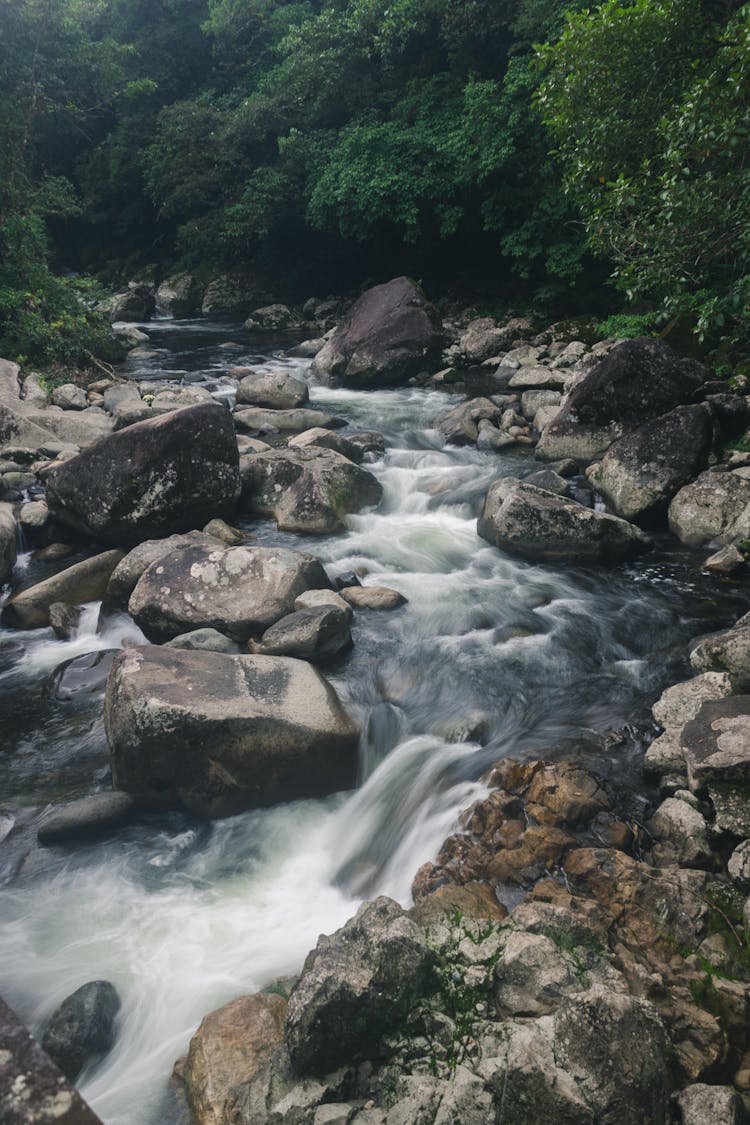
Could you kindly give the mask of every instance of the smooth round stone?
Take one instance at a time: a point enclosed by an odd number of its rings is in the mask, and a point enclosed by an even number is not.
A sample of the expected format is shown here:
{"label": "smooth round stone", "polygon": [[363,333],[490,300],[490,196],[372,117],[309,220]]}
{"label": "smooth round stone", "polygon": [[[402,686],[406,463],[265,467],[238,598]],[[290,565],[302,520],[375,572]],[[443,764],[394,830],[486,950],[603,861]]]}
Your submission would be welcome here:
{"label": "smooth round stone", "polygon": [[129,817],[134,803],[131,795],[121,792],[108,792],[85,797],[55,808],[45,818],[38,830],[37,835],[41,844],[52,844],[102,834],[125,823]]}
{"label": "smooth round stone", "polygon": [[408,600],[397,591],[387,587],[379,586],[356,586],[344,588],[340,591],[341,597],[356,609],[393,610],[405,604]]}

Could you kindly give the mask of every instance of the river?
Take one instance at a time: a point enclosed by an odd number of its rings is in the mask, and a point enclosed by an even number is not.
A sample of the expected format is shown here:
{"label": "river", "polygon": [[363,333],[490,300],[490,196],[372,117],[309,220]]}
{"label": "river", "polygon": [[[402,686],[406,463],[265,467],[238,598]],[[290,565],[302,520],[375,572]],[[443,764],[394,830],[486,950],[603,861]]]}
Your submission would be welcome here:
{"label": "river", "polygon": [[[492,478],[529,469],[529,456],[445,447],[433,421],[450,403],[442,393],[414,389],[362,392],[313,387],[312,403],[386,435],[387,455],[369,466],[385,488],[379,511],[351,517],[345,535],[308,539],[278,532],[270,521],[243,522],[258,544],[281,543],[316,553],[333,576],[354,569],[405,594],[409,604],[394,613],[358,612],[353,628],[354,650],[326,672],[364,728],[358,790],[325,800],[299,802],[207,824],[180,814],[144,816],[106,840],[73,847],[39,848],[35,830],[48,803],[108,787],[109,769],[101,713],[106,665],[97,670],[97,654],[140,638],[136,626],[124,615],[96,634],[97,606],[90,607],[73,641],[58,641],[49,630],[0,633],[0,991],[37,1033],[64,997],[89,979],[112,980],[123,999],[116,1046],[105,1060],[82,1074],[80,1089],[107,1125],[161,1125],[171,1119],[164,1092],[171,1068],[204,1013],[297,970],[319,934],[339,928],[363,898],[386,893],[407,904],[413,875],[455,825],[458,812],[485,792],[478,778],[499,757],[573,754],[636,788],[650,705],[663,687],[685,675],[687,639],[733,620],[746,609],[747,590],[734,581],[703,576],[698,557],[666,539],[640,561],[611,570],[562,569],[516,561],[476,537],[477,504]],[[184,379],[223,391],[222,372],[235,364],[283,366],[303,376],[308,362],[272,356],[278,341],[251,339],[234,324],[159,321],[146,325],[156,354],[127,362],[126,373],[142,379]],[[24,553],[16,576],[27,583],[51,572]],[[446,741],[450,730],[481,724],[484,743]]]}

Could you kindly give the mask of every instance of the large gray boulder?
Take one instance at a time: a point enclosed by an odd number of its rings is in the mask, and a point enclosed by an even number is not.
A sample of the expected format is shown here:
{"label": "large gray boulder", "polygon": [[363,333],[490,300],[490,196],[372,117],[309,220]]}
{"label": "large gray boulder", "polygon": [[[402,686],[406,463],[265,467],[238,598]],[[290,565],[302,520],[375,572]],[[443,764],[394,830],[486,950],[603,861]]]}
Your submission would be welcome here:
{"label": "large gray boulder", "polygon": [[197,545],[180,548],[150,564],[137,582],[128,604],[129,612],[150,640],[162,642],[198,628],[214,628],[238,642],[244,642],[254,633],[260,633],[293,610],[296,597],[306,590],[331,587],[321,563],[310,555],[281,548],[203,546]]}
{"label": "large gray boulder", "polygon": [[112,419],[98,407],[89,407],[84,410],[62,410],[50,409],[39,411],[30,411],[26,416],[29,424],[35,424],[52,433],[59,442],[78,446],[82,449],[88,448],[111,434],[113,429]]}
{"label": "large gray boulder", "polygon": [[713,419],[711,409],[704,404],[681,406],[625,435],[613,444],[589,474],[589,478],[617,514],[627,520],[643,521],[663,515],[671,499],[684,484],[695,477],[706,465],[713,441]]}
{"label": "large gray boulder", "polygon": [[311,377],[320,382],[336,382],[357,387],[398,385],[434,366],[439,358],[442,341],[442,326],[439,316],[418,286],[407,277],[400,277],[368,290],[355,302],[340,325],[315,358],[311,368]]}
{"label": "large gray boulder", "polygon": [[42,1041],[43,1048],[70,1081],[74,1081],[88,1062],[108,1052],[114,1044],[115,1036],[114,1022],[121,1005],[119,994],[109,981],[97,980],[83,985],[65,999],[53,1014],[46,1028]]}
{"label": "large gray boulder", "polygon": [[698,546],[714,541],[721,544],[737,543],[750,537],[750,480],[739,472],[706,471],[676,494],[670,505],[668,514],[670,530],[684,543],[690,546]]}
{"label": "large gray boulder", "polygon": [[9,1125],[102,1125],[100,1118],[92,1111],[10,1008],[0,999],[0,1121]]}
{"label": "large gray boulder", "polygon": [[697,789],[709,782],[728,782],[745,786],[750,782],[750,695],[739,695],[720,700],[703,702],[696,717],[686,724],[680,736],[682,749],[688,772],[691,788]]}
{"label": "large gray boulder", "polygon": [[287,306],[279,303],[274,303],[253,310],[245,322],[244,326],[247,331],[272,332],[292,331],[301,327],[302,321],[300,316]]}
{"label": "large gray boulder", "polygon": [[131,595],[141,577],[151,564],[182,548],[190,546],[203,546],[212,550],[224,545],[216,538],[204,532],[195,530],[182,534],[175,534],[162,539],[146,540],[127,553],[116,566],[107,585],[103,608],[107,611],[114,609],[126,609]]}
{"label": "large gray boulder", "polygon": [[377,1058],[379,1041],[384,1034],[397,1028],[408,1013],[430,964],[430,954],[422,931],[393,900],[382,896],[371,902],[363,904],[352,919],[331,936],[321,936],[314,951],[308,955],[300,980],[290,997],[285,1026],[285,1040],[292,1066],[297,1073],[323,1075],[340,1065],[349,1064],[358,1057]]}
{"label": "large gray boulder", "polygon": [[727,674],[735,691],[750,691],[750,614],[746,614],[735,623],[731,628],[698,638],[691,650],[690,663],[695,671]]}
{"label": "large gray boulder", "polygon": [[160,284],[156,292],[156,306],[163,312],[176,318],[183,318],[192,316],[200,307],[203,295],[203,286],[193,274],[183,273],[166,279]]}
{"label": "large gray boulder", "polygon": [[143,540],[203,526],[211,518],[232,516],[240,490],[239,457],[231,417],[224,407],[214,402],[188,407],[125,428],[56,468],[47,479],[47,498],[50,509],[60,520],[85,533],[118,546],[133,546]]}
{"label": "large gray boulder", "polygon": [[2,583],[11,572],[15,563],[17,555],[17,533],[16,522],[13,511],[13,505],[9,503],[0,503],[0,583]]}
{"label": "large gray boulder", "polygon": [[240,433],[258,433],[276,430],[282,433],[299,434],[313,427],[338,428],[346,424],[344,419],[311,408],[277,409],[244,406],[240,404],[233,414],[234,424]]}
{"label": "large gray boulder", "polygon": [[621,519],[591,510],[571,500],[512,478],[502,478],[493,483],[487,493],[477,525],[478,534],[487,541],[507,552],[535,561],[579,563],[614,563],[633,557],[651,545],[651,541],[641,530]]}
{"label": "large gray boulder", "polygon": [[660,340],[640,337],[621,342],[590,368],[571,390],[561,411],[545,428],[536,451],[538,457],[547,460],[568,456],[583,460],[599,455],[625,432],[692,400],[695,391],[710,375],[698,361],[682,358]]}
{"label": "large gray boulder", "polygon": [[333,687],[308,663],[284,657],[238,656],[148,646],[124,650],[114,660],[107,687],[104,714],[115,786],[132,794],[138,803],[150,807],[182,806],[200,815],[221,816],[282,801],[323,796],[354,785],[357,766],[358,727],[346,713]]}
{"label": "large gray boulder", "polygon": [[310,400],[307,384],[283,370],[273,371],[246,371],[241,380],[237,389],[237,402],[254,406],[283,410],[304,406]]}
{"label": "large gray boulder", "polygon": [[327,534],[343,530],[346,516],[379,503],[382,495],[382,486],[372,474],[335,451],[314,446],[271,450],[242,457],[242,505],[259,515],[272,516],[281,530],[313,534]]}
{"label": "large gray boulder", "polygon": [[673,1098],[680,1112],[682,1125],[738,1125],[746,1125],[748,1117],[740,1094],[730,1086],[720,1086],[697,1083],[684,1088]]}
{"label": "large gray boulder", "polygon": [[42,628],[50,624],[50,607],[56,603],[78,605],[103,598],[111,575],[123,556],[120,551],[111,550],[82,561],[14,595],[3,608],[1,617],[2,623],[13,628],[27,629]]}
{"label": "large gray boulder", "polygon": [[481,317],[471,320],[459,338],[457,349],[463,362],[467,364],[480,364],[494,356],[507,352],[519,334],[514,325],[500,326],[492,317]]}

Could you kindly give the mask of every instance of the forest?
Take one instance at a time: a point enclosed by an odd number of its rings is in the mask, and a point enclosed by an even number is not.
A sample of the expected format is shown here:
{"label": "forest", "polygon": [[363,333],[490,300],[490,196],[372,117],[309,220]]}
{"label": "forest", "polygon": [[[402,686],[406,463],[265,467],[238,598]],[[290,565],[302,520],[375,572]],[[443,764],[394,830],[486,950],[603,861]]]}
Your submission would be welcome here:
{"label": "forest", "polygon": [[439,293],[476,296],[485,302],[555,314],[614,314],[618,332],[655,332],[679,321],[704,348],[744,354],[750,314],[750,8],[725,0],[608,0],[594,7],[549,0],[0,0],[0,355],[45,367],[81,364],[112,349],[108,326],[95,308],[105,290],[139,275],[159,278],[183,269],[205,277],[224,270],[259,277],[285,301],[358,288],[406,272]]}

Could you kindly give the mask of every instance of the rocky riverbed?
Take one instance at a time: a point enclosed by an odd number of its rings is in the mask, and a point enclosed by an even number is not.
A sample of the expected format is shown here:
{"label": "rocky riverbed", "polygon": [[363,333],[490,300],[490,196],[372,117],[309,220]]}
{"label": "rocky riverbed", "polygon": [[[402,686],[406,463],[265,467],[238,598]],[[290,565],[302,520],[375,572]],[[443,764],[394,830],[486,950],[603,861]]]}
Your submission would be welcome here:
{"label": "rocky riverbed", "polygon": [[69,1073],[103,1121],[298,1122],[651,1121],[742,1121],[749,1084],[746,945],[749,630],[744,572],[750,489],[742,446],[750,416],[743,390],[652,340],[583,342],[555,327],[538,334],[528,321],[465,317],[446,324],[404,278],[361,297],[336,328],[279,305],[253,312],[245,329],[214,322],[151,321],[119,378],[57,388],[49,405],[37,381],[2,363],[0,546],[5,588],[0,637],[3,772],[0,982],[5,997],[58,1057],[81,1059]]}

